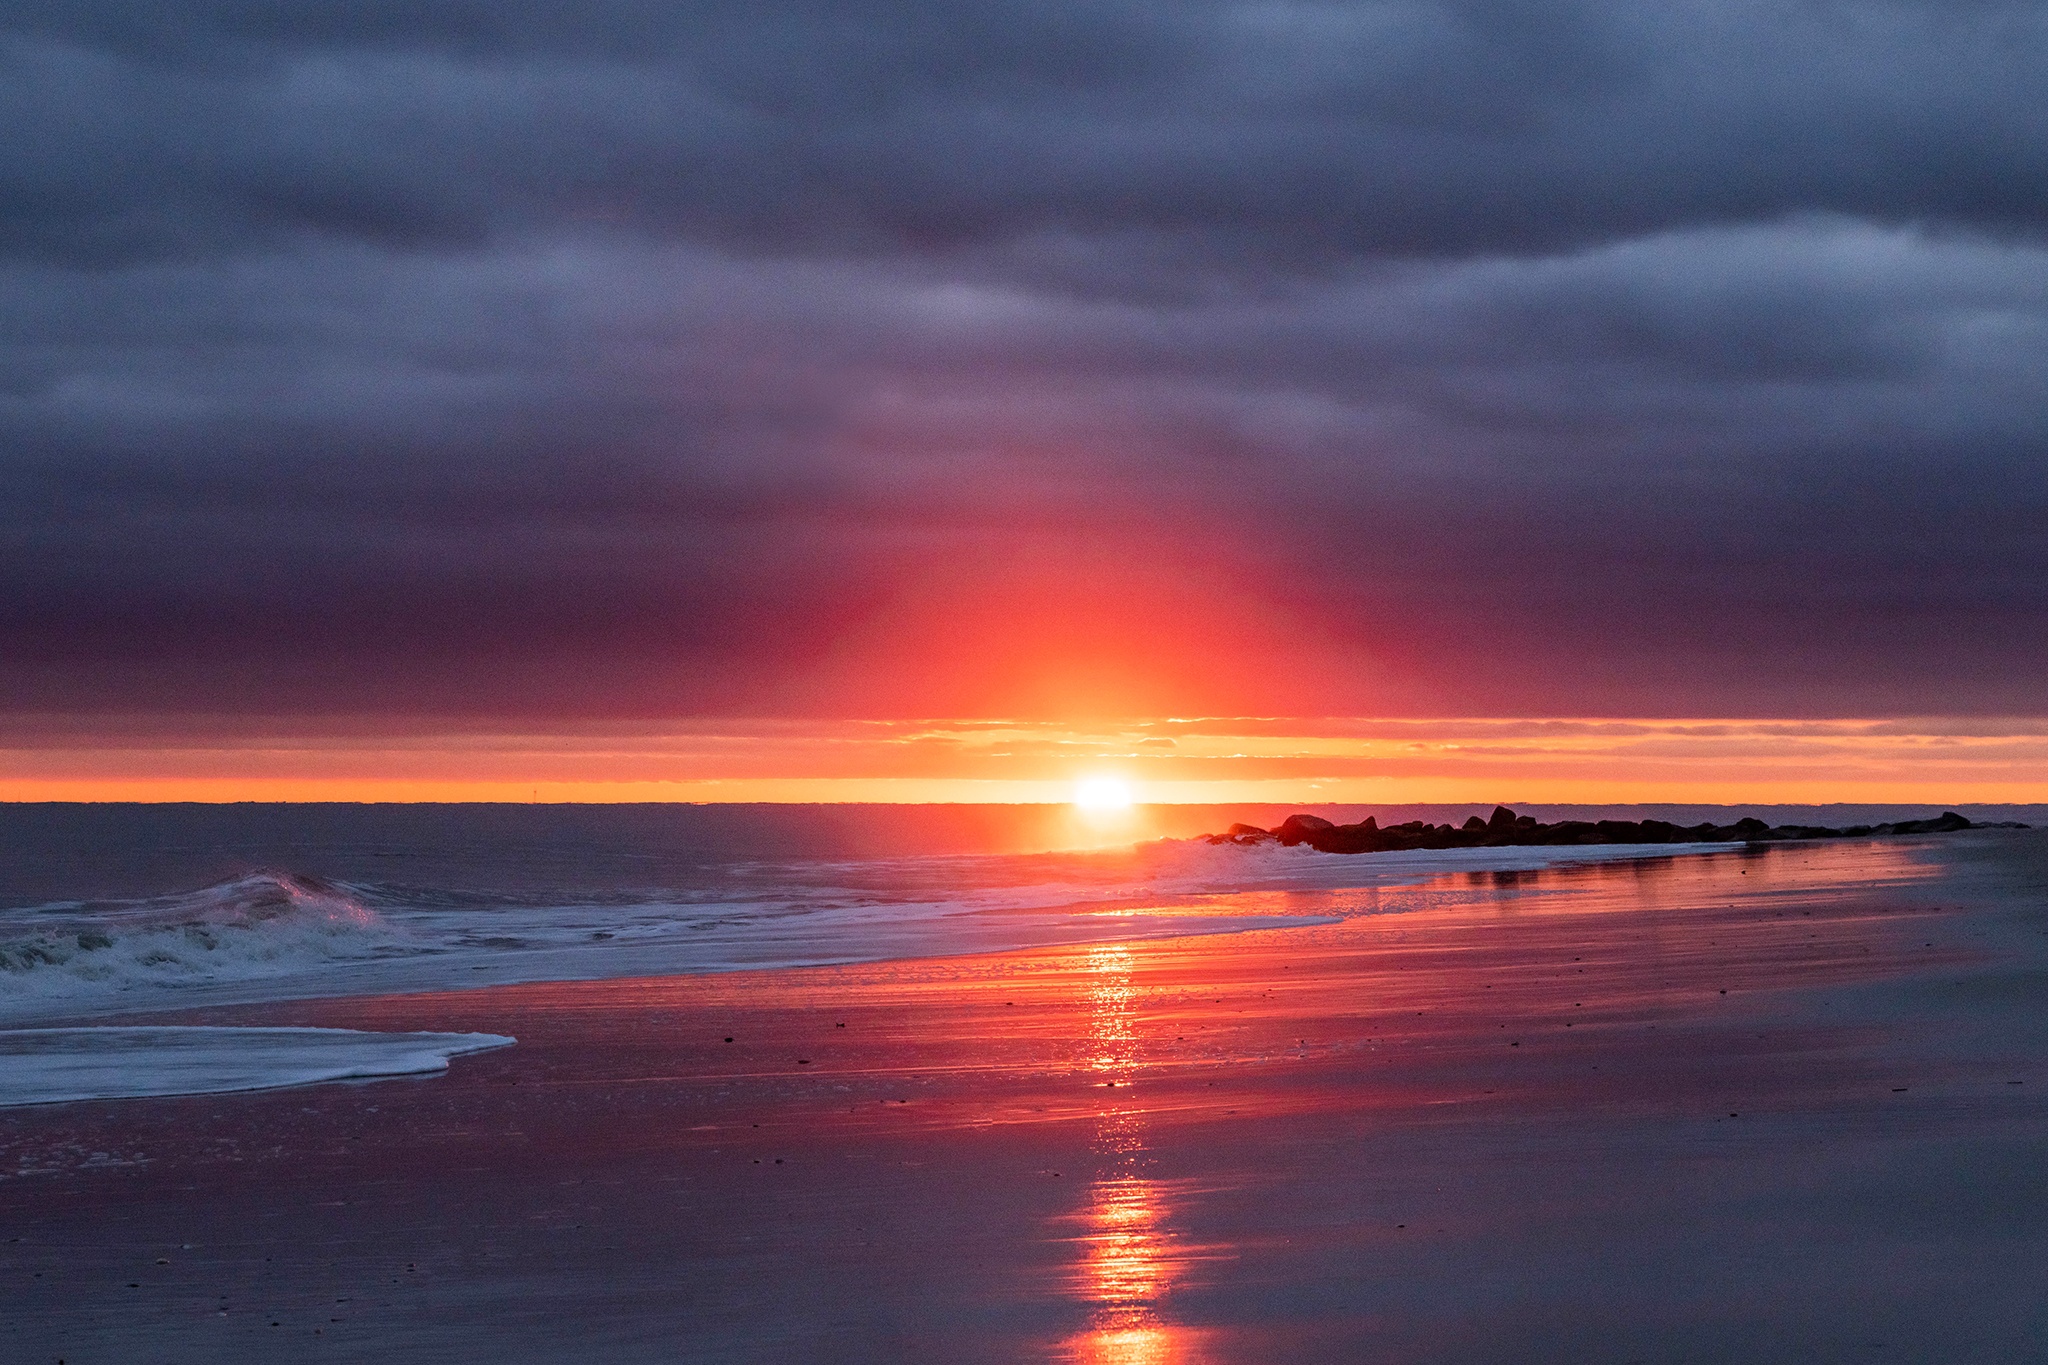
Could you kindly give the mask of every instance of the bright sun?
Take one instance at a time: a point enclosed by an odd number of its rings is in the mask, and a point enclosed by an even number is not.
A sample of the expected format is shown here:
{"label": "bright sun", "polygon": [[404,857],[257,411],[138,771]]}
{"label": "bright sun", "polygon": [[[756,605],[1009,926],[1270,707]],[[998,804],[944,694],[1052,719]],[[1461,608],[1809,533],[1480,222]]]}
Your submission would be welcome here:
{"label": "bright sun", "polygon": [[1114,811],[1127,809],[1132,803],[1132,794],[1129,785],[1121,779],[1107,776],[1096,776],[1081,779],[1076,786],[1075,804],[1083,810],[1096,811]]}

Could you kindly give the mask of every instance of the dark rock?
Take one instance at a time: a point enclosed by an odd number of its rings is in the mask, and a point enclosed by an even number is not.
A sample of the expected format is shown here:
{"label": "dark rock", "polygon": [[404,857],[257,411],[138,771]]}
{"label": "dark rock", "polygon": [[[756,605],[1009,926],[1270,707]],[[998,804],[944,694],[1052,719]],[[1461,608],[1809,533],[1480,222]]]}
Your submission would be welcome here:
{"label": "dark rock", "polygon": [[1250,844],[1276,841],[1289,846],[1305,844],[1322,852],[1345,853],[1483,846],[1717,842],[1762,842],[1941,833],[1976,828],[2027,827],[2015,824],[1981,826],[1952,811],[1933,818],[1837,829],[1802,825],[1771,826],[1756,817],[1746,817],[1728,825],[1701,824],[1685,828],[1660,820],[1563,821],[1546,825],[1501,806],[1484,822],[1474,815],[1461,828],[1415,820],[1381,829],[1373,816],[1353,825],[1339,825],[1317,816],[1296,813],[1271,832],[1250,825],[1233,824],[1225,834],[1202,836],[1210,844]]}
{"label": "dark rock", "polygon": [[1203,836],[1205,842],[1214,845],[1233,844],[1243,846],[1272,842],[1276,836],[1262,828],[1241,823],[1233,823],[1224,834]]}
{"label": "dark rock", "polygon": [[1376,851],[1386,846],[1373,822],[1369,820],[1361,824],[1340,826],[1313,833],[1307,842],[1320,851],[1338,853],[1352,853]]}
{"label": "dark rock", "polygon": [[1316,834],[1335,829],[1334,822],[1310,814],[1297,814],[1289,817],[1273,832],[1283,845],[1292,846],[1307,842]]}
{"label": "dark rock", "polygon": [[1916,834],[1953,832],[1971,828],[1971,822],[1956,812],[1950,811],[1930,819],[1897,822],[1890,827],[1891,831],[1898,834]]}

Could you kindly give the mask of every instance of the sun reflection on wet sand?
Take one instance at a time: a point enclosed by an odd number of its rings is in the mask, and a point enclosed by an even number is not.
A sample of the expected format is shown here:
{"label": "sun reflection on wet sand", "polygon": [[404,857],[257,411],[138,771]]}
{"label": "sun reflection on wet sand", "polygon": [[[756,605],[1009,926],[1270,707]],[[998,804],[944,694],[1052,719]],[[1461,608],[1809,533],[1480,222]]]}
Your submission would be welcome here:
{"label": "sun reflection on wet sand", "polygon": [[1084,1214],[1083,1257],[1076,1271],[1076,1291],[1095,1307],[1091,1329],[1070,1343],[1070,1358],[1082,1365],[1165,1365],[1186,1360],[1184,1334],[1162,1316],[1160,1304],[1183,1267],[1163,1222],[1166,1207],[1158,1184],[1127,1174],[1098,1179],[1091,1187],[1089,1206]]}
{"label": "sun reflection on wet sand", "polygon": [[[1080,1259],[1072,1271],[1070,1291],[1093,1309],[1090,1329],[1067,1342],[1067,1358],[1079,1365],[1188,1365],[1194,1335],[1166,1319],[1162,1302],[1197,1254],[1182,1246],[1167,1224],[1175,1191],[1172,1183],[1147,1179],[1142,1107],[1133,1098],[1126,1102],[1106,1102],[1097,1116],[1095,1146],[1107,1167],[1090,1185],[1088,1206],[1078,1215]],[[1127,946],[1110,944],[1088,950],[1090,1068],[1101,1076],[1106,1093],[1128,1092],[1137,1067],[1137,1037],[1133,1025],[1132,954]]]}
{"label": "sun reflection on wet sand", "polygon": [[1109,1077],[1111,1083],[1127,1082],[1135,1066],[1136,1039],[1132,1027],[1133,988],[1131,982],[1132,953],[1124,944],[1104,944],[1089,948],[1087,955],[1090,1012],[1088,1040],[1093,1050],[1092,1067]]}

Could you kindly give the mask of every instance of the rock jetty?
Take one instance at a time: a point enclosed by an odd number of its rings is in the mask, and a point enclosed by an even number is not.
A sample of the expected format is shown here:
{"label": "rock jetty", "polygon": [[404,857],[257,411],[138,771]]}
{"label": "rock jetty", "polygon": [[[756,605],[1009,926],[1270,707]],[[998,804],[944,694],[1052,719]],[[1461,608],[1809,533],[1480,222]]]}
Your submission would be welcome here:
{"label": "rock jetty", "polygon": [[1202,838],[1212,844],[1309,846],[1328,853],[1359,853],[1396,850],[1531,845],[1653,844],[1715,842],[1767,842],[1947,833],[1978,828],[2009,828],[2025,826],[1979,824],[1951,810],[1933,818],[1837,828],[1799,825],[1772,826],[1751,816],[1723,826],[1707,823],[1686,827],[1659,820],[1560,821],[1548,825],[1498,805],[1487,819],[1474,815],[1460,826],[1413,821],[1381,828],[1372,816],[1357,824],[1340,825],[1310,814],[1294,814],[1272,831],[1241,823]]}

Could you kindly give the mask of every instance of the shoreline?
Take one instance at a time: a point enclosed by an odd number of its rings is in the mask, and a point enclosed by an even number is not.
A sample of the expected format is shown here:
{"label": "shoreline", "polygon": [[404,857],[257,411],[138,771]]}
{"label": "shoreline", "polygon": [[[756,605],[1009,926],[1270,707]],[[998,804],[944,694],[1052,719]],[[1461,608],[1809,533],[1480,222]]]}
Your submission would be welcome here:
{"label": "shoreline", "polygon": [[[946,913],[890,919],[886,903],[867,921],[846,927],[800,920],[784,935],[771,923],[733,933],[615,943],[608,932],[580,945],[457,956],[425,952],[325,960],[303,971],[212,979],[184,976],[127,982],[94,997],[83,982],[59,982],[72,994],[23,995],[0,1005],[0,1029],[153,1019],[157,1015],[219,1006],[492,988],[516,984],[807,969],[1009,952],[1101,942],[1298,928],[1345,914],[1350,901],[1469,872],[1522,873],[1557,867],[1723,853],[1730,844],[1613,845],[1395,851],[1370,861],[1310,862],[1310,852],[1289,852],[1260,865],[1257,853],[1218,853],[1224,864],[1156,875],[1134,864],[1127,881],[1113,876],[1034,905],[977,907],[965,899]],[[297,880],[280,874],[240,878],[228,890],[251,882],[258,897],[295,894]],[[340,891],[332,906],[314,905],[316,911],[344,921],[365,914],[342,887],[318,887],[316,897]],[[1161,850],[1157,844],[1062,856],[1081,861],[1145,858]],[[1268,904],[1259,897],[1290,888],[1303,894],[1285,905]],[[1169,852],[1199,852],[1204,841],[1189,839]],[[1244,902],[1238,912],[1218,912],[1218,904]],[[204,888],[191,898],[203,900],[223,888]]]}

